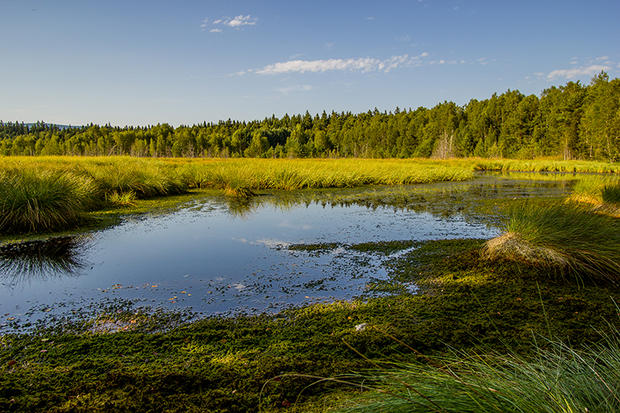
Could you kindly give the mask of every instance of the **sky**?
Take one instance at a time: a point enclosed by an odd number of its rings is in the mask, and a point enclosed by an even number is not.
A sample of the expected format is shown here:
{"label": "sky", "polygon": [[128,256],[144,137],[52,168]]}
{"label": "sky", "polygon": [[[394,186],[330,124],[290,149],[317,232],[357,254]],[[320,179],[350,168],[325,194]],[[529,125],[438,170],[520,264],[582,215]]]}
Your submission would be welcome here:
{"label": "sky", "polygon": [[446,0],[372,1],[358,0],[268,1],[233,1],[0,0],[0,120],[80,125],[94,123],[118,126],[169,123],[173,126],[230,119],[249,120],[304,112],[390,110],[423,106],[430,107],[447,100],[463,105],[473,98],[484,99],[509,89],[539,95],[544,89],[571,81],[589,82],[592,76],[604,69],[612,79],[620,74],[620,1],[504,1]]}

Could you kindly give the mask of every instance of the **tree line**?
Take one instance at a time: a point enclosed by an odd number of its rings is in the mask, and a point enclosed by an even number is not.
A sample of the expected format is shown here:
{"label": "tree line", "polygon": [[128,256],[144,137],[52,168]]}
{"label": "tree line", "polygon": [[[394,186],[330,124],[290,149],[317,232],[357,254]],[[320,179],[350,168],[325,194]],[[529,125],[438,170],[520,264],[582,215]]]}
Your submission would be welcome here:
{"label": "tree line", "polygon": [[587,85],[573,81],[544,90],[539,97],[511,90],[484,100],[471,99],[464,107],[447,101],[433,107],[402,110],[397,108],[392,112],[369,111],[361,114],[326,112],[313,116],[308,113],[278,118],[273,116],[260,121],[226,121],[174,127],[167,124],[143,127],[117,127],[93,125],[74,127],[62,127],[39,122],[28,125],[17,122],[0,122],[0,155],[129,155],[143,157],[356,157],[383,158],[479,156],[485,157],[530,158],[541,156],[560,156],[566,159],[596,159],[617,161],[620,154],[620,78],[611,79],[602,71]]}

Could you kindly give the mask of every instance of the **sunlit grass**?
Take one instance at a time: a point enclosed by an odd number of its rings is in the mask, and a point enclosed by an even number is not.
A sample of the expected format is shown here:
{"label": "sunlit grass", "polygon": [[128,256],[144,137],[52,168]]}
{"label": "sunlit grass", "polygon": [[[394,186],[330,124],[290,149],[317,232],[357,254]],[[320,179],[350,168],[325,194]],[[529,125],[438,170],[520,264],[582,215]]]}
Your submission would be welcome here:
{"label": "sunlit grass", "polygon": [[[262,190],[293,190],[313,188],[344,188],[374,185],[418,184],[445,181],[463,181],[473,178],[475,170],[594,172],[618,173],[618,165],[600,162],[541,160],[527,161],[471,159],[454,159],[444,160],[422,159],[227,159],[100,157],[0,157],[1,186],[7,195],[3,199],[3,207],[0,217],[0,233],[37,232],[64,229],[74,225],[84,211],[132,204],[133,200],[181,194],[195,188],[218,189],[234,197],[248,197]],[[606,187],[598,192],[607,199],[617,199],[617,189]]]}
{"label": "sunlit grass", "polygon": [[0,171],[0,233],[14,233],[58,230],[74,226],[81,222],[84,210],[92,204],[95,187],[91,180],[67,172],[45,170],[37,171],[31,169],[21,170]]}
{"label": "sunlit grass", "polygon": [[[425,412],[429,411],[448,412],[603,412],[619,411],[620,407],[620,336],[617,331],[606,338],[605,342],[579,351],[560,341],[550,341],[545,349],[538,348],[536,357],[526,359],[516,354],[483,356],[474,354],[458,353],[452,358],[440,360],[430,360],[432,364],[397,364],[371,374],[355,378],[360,388],[372,390],[346,403],[351,407],[335,410],[346,412]],[[344,379],[351,382],[352,378]]]}
{"label": "sunlit grass", "polygon": [[602,278],[620,283],[620,227],[618,218],[596,213],[585,206],[569,202],[555,202],[544,205],[533,203],[523,203],[513,206],[510,211],[503,235],[487,242],[485,249],[485,255],[492,259],[506,259],[540,267],[552,271],[558,270],[563,273],[574,275],[579,278],[586,277]]}

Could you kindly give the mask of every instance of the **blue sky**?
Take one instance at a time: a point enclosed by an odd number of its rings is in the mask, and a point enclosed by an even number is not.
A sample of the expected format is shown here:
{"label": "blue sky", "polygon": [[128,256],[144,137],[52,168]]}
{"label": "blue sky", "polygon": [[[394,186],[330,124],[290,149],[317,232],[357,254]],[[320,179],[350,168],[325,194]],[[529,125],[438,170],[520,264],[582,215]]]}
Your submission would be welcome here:
{"label": "blue sky", "polygon": [[260,119],[272,114],[335,111],[362,112],[376,107],[382,110],[434,105],[447,99],[463,105],[471,98],[482,99],[509,89],[538,94],[545,88],[572,80],[586,82],[603,68],[614,78],[620,71],[620,1],[470,1],[466,0],[352,1],[179,1],[0,0],[0,119],[78,124],[144,125],[167,122],[176,125],[224,119]]}

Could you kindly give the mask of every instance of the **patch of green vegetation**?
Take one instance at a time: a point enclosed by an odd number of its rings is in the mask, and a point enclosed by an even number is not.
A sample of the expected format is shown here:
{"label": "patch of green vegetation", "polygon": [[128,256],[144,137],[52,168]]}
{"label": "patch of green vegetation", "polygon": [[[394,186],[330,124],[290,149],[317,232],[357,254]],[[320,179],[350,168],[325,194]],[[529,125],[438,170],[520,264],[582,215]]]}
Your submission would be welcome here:
{"label": "patch of green vegetation", "polygon": [[129,410],[188,411],[254,411],[289,407],[301,393],[302,412],[321,408],[330,402],[318,398],[333,391],[341,398],[343,388],[332,382],[315,383],[318,377],[330,377],[372,367],[365,359],[388,359],[398,362],[425,362],[427,356],[449,355],[449,349],[503,352],[527,355],[536,350],[531,346],[532,334],[540,334],[576,344],[596,342],[601,339],[599,332],[610,331],[609,320],[617,320],[618,289],[604,284],[579,286],[564,280],[547,279],[539,286],[540,273],[508,262],[490,266],[479,257],[484,240],[427,241],[389,263],[392,280],[416,283],[424,293],[416,295],[403,294],[356,301],[314,305],[288,310],[278,314],[205,319],[165,331],[146,332],[137,328],[112,334],[74,333],[61,330],[0,337],[0,411],[73,411],[83,409],[91,411]]}
{"label": "patch of green vegetation", "polygon": [[581,279],[585,277],[608,280],[616,283],[620,281],[620,219],[595,213],[580,204],[561,202],[543,204],[521,203],[511,208],[505,229],[506,233],[499,237],[489,241],[486,245],[486,252],[490,259],[507,259],[543,268],[550,273],[556,270],[560,273],[569,274]]}
{"label": "patch of green vegetation", "polygon": [[576,350],[561,341],[551,340],[547,349],[538,349],[535,357],[525,358],[516,354],[502,355],[491,354],[483,355],[458,352],[447,358],[429,359],[429,363],[400,364],[392,365],[376,363],[377,369],[367,374],[343,378],[354,387],[371,390],[343,402],[339,402],[342,412],[426,412],[431,411],[454,412],[494,411],[511,412],[586,412],[591,411],[610,412],[620,410],[620,332],[616,331],[605,337],[603,343],[584,349]]}
{"label": "patch of green vegetation", "polygon": [[617,182],[612,184],[607,184],[602,188],[601,193],[602,198],[603,202],[612,203],[616,204],[620,203],[620,183]]}
{"label": "patch of green vegetation", "polygon": [[378,253],[384,255],[389,255],[394,253],[400,251],[410,248],[418,244],[416,241],[406,240],[398,240],[396,241],[387,241],[373,242],[353,244],[349,248],[353,250],[361,252],[365,252]]}
{"label": "patch of green vegetation", "polygon": [[0,172],[0,233],[23,233],[39,231],[50,231],[74,227],[85,221],[84,210],[90,206],[94,199],[92,195],[94,188],[91,182],[74,175],[60,172],[48,171],[37,173],[33,171],[9,170]]}
{"label": "patch of green vegetation", "polygon": [[318,255],[330,252],[340,247],[343,247],[347,244],[337,243],[316,243],[312,244],[293,244],[288,246],[287,249],[291,251],[302,251],[307,252],[314,255]]}
{"label": "patch of green vegetation", "polygon": [[356,244],[334,243],[295,244],[288,246],[287,249],[293,251],[304,251],[316,255],[327,253],[335,250],[338,248],[343,248],[359,252],[368,253],[374,253],[384,255],[389,255],[399,251],[401,251],[416,245],[416,241],[404,240],[398,240],[396,241],[385,241],[361,243]]}

